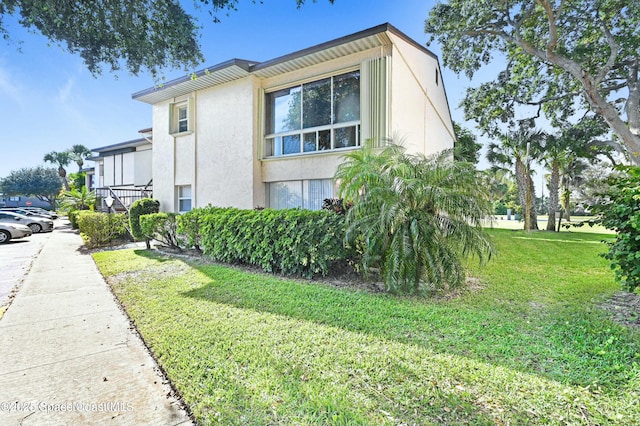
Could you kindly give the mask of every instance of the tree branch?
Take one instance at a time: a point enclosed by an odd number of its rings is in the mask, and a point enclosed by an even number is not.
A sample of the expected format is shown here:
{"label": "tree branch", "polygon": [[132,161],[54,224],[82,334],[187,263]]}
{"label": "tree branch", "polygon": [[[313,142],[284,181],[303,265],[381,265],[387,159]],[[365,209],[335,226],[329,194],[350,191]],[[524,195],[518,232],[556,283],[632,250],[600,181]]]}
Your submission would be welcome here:
{"label": "tree branch", "polygon": [[549,40],[546,51],[548,56],[554,51],[557,45],[558,40],[558,36],[556,23],[556,19],[554,15],[553,9],[547,0],[537,0],[544,10],[549,24]]}
{"label": "tree branch", "polygon": [[609,72],[615,64],[617,59],[618,53],[618,44],[603,20],[598,16],[597,19],[600,25],[607,40],[610,50],[610,54],[605,64],[595,78],[595,83],[599,84]]}

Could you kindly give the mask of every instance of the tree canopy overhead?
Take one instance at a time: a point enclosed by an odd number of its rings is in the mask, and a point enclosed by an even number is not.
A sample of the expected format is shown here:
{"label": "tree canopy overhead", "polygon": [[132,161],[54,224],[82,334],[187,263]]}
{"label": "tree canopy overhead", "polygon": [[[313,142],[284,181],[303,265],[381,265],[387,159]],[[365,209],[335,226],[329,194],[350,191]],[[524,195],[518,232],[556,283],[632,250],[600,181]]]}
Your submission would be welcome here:
{"label": "tree canopy overhead", "polygon": [[485,132],[495,135],[501,123],[515,124],[517,106],[533,107],[532,119],[544,113],[553,124],[574,114],[578,105],[602,117],[636,163],[640,163],[640,2],[623,0],[525,0],[503,1],[451,0],[439,3],[431,10],[425,25],[425,31],[441,44],[443,63],[455,72],[463,72],[470,78],[484,65],[492,61],[497,52],[506,56],[506,66],[496,79],[469,90],[463,104],[467,118],[474,118]]}
{"label": "tree canopy overhead", "polygon": [[[0,5],[0,35],[6,40],[12,39],[5,18],[10,15],[15,16],[19,24],[30,30],[41,34],[51,41],[60,45],[71,53],[79,54],[92,74],[99,75],[106,66],[112,71],[124,69],[135,75],[146,69],[155,77],[165,68],[183,68],[189,71],[199,65],[203,60],[199,38],[199,25],[196,18],[188,13],[179,0],[97,0],[93,1],[47,0],[1,0]],[[235,10],[239,0],[192,0],[197,7],[208,7],[213,22],[219,22],[219,15]],[[305,0],[295,0],[299,8]]]}

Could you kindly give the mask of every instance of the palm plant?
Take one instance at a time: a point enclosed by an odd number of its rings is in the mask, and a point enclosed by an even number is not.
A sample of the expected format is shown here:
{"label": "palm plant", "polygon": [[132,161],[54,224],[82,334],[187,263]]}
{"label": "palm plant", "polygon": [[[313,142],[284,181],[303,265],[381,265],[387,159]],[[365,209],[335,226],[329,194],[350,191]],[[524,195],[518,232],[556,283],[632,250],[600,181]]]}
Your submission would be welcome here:
{"label": "palm plant", "polygon": [[72,147],[69,151],[69,155],[72,160],[75,161],[78,166],[79,171],[83,168],[84,160],[91,155],[91,150],[84,146],[85,145],[77,144],[72,146]]}
{"label": "palm plant", "polygon": [[[530,200],[535,200],[535,186],[531,177],[531,171],[528,163],[532,157],[536,156],[538,151],[535,147],[544,137],[544,133],[540,131],[524,128],[519,129],[500,136],[500,143],[490,143],[488,149],[487,156],[487,160],[496,167],[513,173],[517,183],[520,203],[525,211],[525,225],[528,225],[528,230],[538,230],[537,217],[535,208],[528,208],[529,214],[526,218],[526,206],[531,205]],[[529,151],[530,158],[527,158],[527,143],[533,145],[533,149]],[[529,194],[529,204],[527,201],[527,194]]]}
{"label": "palm plant", "polygon": [[[603,134],[603,125],[589,117],[575,124],[565,124],[557,135],[549,135],[542,141],[540,156],[544,164],[551,172],[548,186],[549,190],[548,215],[547,231],[556,231],[555,214],[559,203],[561,204],[565,219],[570,220],[570,207],[571,185],[580,180],[580,174],[588,167],[583,159],[588,159],[592,163],[597,162],[598,155],[606,155],[611,148],[594,138]],[[562,195],[559,194],[562,186]]]}
{"label": "palm plant", "polygon": [[476,254],[482,262],[490,258],[493,248],[489,238],[481,226],[481,221],[491,215],[492,207],[480,174],[470,163],[453,161],[451,150],[432,157],[406,154],[401,146],[393,144],[377,149],[369,145],[345,155],[345,160],[339,167],[335,176],[339,184],[339,196],[354,203],[347,215],[346,241],[351,244],[360,244],[363,248],[362,266],[365,272],[379,267],[388,291],[406,293],[422,293],[427,290],[459,286],[464,283],[465,275],[462,258]]}
{"label": "palm plant", "polygon": [[79,189],[74,189],[66,191],[62,194],[62,207],[67,209],[76,210],[91,210],[96,203],[97,196],[95,191],[89,191],[86,186],[83,186]]}
{"label": "palm plant", "polygon": [[59,152],[53,151],[44,156],[43,160],[50,163],[54,164],[58,166],[58,173],[62,180],[66,191],[70,190],[69,189],[69,185],[66,177],[67,173],[65,168],[70,162],[70,156],[68,151]]}

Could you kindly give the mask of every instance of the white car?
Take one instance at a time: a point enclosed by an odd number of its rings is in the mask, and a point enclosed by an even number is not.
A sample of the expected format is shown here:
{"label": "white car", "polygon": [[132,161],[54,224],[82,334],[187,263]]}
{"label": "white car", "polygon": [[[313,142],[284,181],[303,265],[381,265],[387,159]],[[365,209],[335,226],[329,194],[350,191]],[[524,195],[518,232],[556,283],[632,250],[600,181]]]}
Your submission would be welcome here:
{"label": "white car", "polygon": [[33,231],[28,226],[19,224],[0,223],[0,245],[8,242],[12,239],[16,239],[31,236]]}
{"label": "white car", "polygon": [[53,231],[53,220],[40,217],[32,216],[27,217],[13,212],[5,211],[0,211],[0,223],[10,224],[12,225],[17,224],[26,225],[31,229],[33,233],[45,232],[49,232]]}

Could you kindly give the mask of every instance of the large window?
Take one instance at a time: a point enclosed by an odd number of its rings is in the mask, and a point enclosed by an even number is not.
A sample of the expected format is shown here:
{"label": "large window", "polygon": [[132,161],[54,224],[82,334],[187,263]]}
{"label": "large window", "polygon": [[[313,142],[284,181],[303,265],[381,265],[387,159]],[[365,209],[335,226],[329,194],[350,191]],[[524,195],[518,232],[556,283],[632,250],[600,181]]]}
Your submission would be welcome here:
{"label": "large window", "polygon": [[312,210],[318,210],[322,208],[323,201],[328,198],[333,198],[334,194],[334,185],[331,179],[317,179],[313,180],[303,180],[272,182],[267,184],[267,197],[270,208],[280,209],[291,208],[302,208]]}
{"label": "large window", "polygon": [[360,146],[360,71],[355,71],[269,93],[266,96],[266,136],[265,157],[314,152]]}

